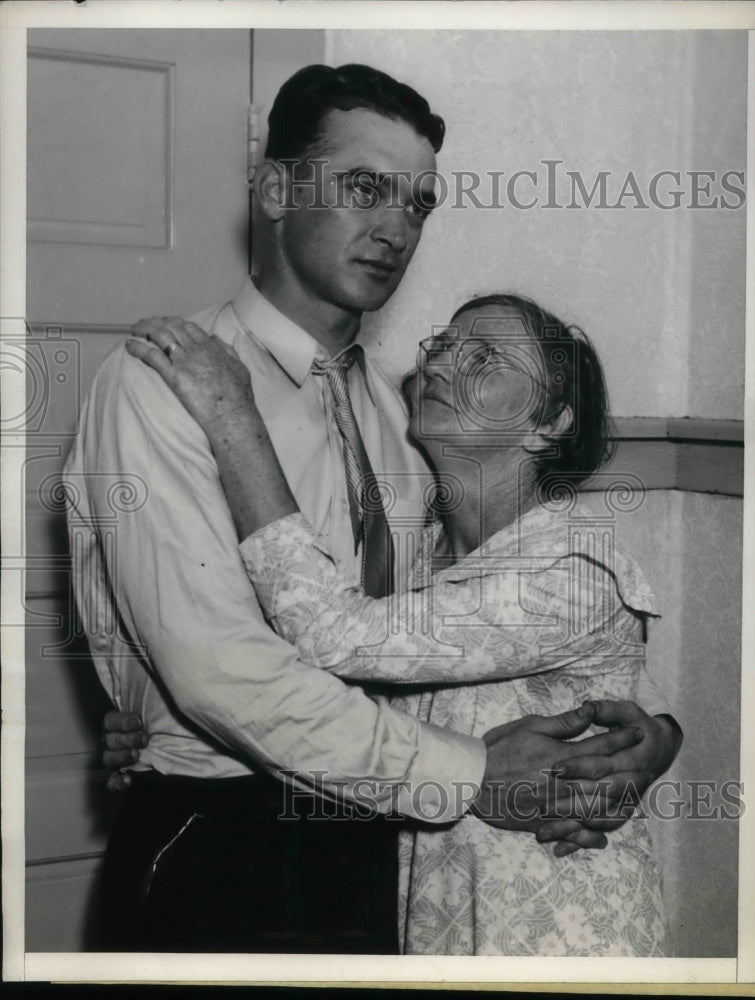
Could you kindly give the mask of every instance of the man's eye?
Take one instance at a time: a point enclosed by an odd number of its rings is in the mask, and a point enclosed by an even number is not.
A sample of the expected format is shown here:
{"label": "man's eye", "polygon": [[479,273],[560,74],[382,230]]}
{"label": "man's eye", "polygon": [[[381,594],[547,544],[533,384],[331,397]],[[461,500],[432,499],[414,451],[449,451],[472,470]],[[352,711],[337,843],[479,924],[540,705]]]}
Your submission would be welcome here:
{"label": "man's eye", "polygon": [[405,210],[410,216],[419,221],[425,221],[430,214],[431,208],[423,206],[420,202],[413,200],[406,206]]}
{"label": "man's eye", "polygon": [[376,189],[375,179],[367,175],[358,175],[350,179],[352,188],[357,194],[371,195]]}
{"label": "man's eye", "polygon": [[376,204],[380,194],[379,190],[380,186],[378,177],[375,174],[368,171],[359,171],[346,177],[347,188],[348,187],[361,204],[368,203],[372,206]]}

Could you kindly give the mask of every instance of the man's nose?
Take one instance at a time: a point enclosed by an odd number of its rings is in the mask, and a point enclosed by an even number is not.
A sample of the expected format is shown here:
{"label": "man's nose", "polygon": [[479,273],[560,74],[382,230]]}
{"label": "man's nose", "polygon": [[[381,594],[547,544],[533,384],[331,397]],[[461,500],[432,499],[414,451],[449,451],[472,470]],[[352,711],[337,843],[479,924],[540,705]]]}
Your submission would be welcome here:
{"label": "man's nose", "polygon": [[372,237],[378,242],[391,247],[395,252],[401,252],[405,250],[408,244],[406,220],[405,212],[399,207],[385,207],[380,212],[380,216],[376,221],[372,230]]}

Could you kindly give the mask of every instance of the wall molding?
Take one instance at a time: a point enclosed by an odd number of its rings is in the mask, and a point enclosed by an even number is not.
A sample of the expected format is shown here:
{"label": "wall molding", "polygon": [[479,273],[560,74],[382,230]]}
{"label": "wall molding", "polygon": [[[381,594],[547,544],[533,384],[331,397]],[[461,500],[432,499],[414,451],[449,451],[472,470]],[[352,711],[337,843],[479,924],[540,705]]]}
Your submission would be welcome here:
{"label": "wall molding", "polygon": [[723,420],[689,417],[684,418],[668,417],[614,417],[613,422],[617,432],[616,437],[623,440],[647,440],[664,439],[680,441],[697,441],[742,444],[744,439],[744,429],[743,420]]}
{"label": "wall molding", "polygon": [[51,865],[67,865],[76,862],[98,860],[104,857],[105,851],[103,850],[88,852],[78,854],[55,856],[47,858],[31,859],[26,861],[25,867],[28,869]]}
{"label": "wall molding", "polygon": [[60,337],[64,334],[69,335],[84,334],[82,335],[104,334],[108,336],[125,336],[130,334],[131,326],[124,324],[110,324],[60,321],[51,322],[32,322],[26,321],[29,329],[34,337],[47,339]]}
{"label": "wall molding", "polygon": [[[613,417],[616,452],[607,469],[617,473],[629,473],[639,477],[649,490],[674,490],[742,497],[744,478],[744,423],[740,420],[721,420],[692,417]],[[131,327],[119,324],[28,322],[33,337],[45,339],[103,334],[114,338],[128,335]]]}
{"label": "wall molding", "polygon": [[648,490],[676,490],[686,492],[698,492],[737,497],[743,497],[744,469],[744,426],[742,421],[694,418],[614,417],[616,452],[606,469],[618,473],[630,473],[640,478]]}

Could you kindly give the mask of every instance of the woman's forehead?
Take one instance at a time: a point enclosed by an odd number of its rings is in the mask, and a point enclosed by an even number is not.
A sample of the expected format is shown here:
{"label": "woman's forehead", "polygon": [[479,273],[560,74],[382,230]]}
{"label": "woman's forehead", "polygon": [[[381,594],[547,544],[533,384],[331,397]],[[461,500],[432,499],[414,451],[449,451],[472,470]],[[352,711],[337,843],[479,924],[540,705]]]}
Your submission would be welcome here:
{"label": "woman's forehead", "polygon": [[488,305],[467,309],[455,317],[451,325],[461,336],[488,339],[504,338],[508,340],[519,338],[527,342],[533,340],[532,335],[521,314],[514,306],[502,305]]}

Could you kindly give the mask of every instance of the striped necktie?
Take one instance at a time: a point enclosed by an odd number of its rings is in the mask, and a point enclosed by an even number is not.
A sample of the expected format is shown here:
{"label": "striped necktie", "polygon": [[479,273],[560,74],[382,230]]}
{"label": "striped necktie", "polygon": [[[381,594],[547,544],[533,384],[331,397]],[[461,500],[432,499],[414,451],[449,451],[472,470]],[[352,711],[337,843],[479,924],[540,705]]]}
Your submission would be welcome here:
{"label": "striped necktie", "polygon": [[373,597],[383,597],[393,592],[393,570],[394,556],[392,539],[377,480],[370,464],[354,413],[349,395],[347,379],[348,371],[356,359],[356,351],[360,348],[356,347],[343,352],[332,362],[313,361],[312,373],[326,378],[335,403],[334,414],[342,439],[349,505],[355,548],[362,542],[361,584],[366,595]]}

